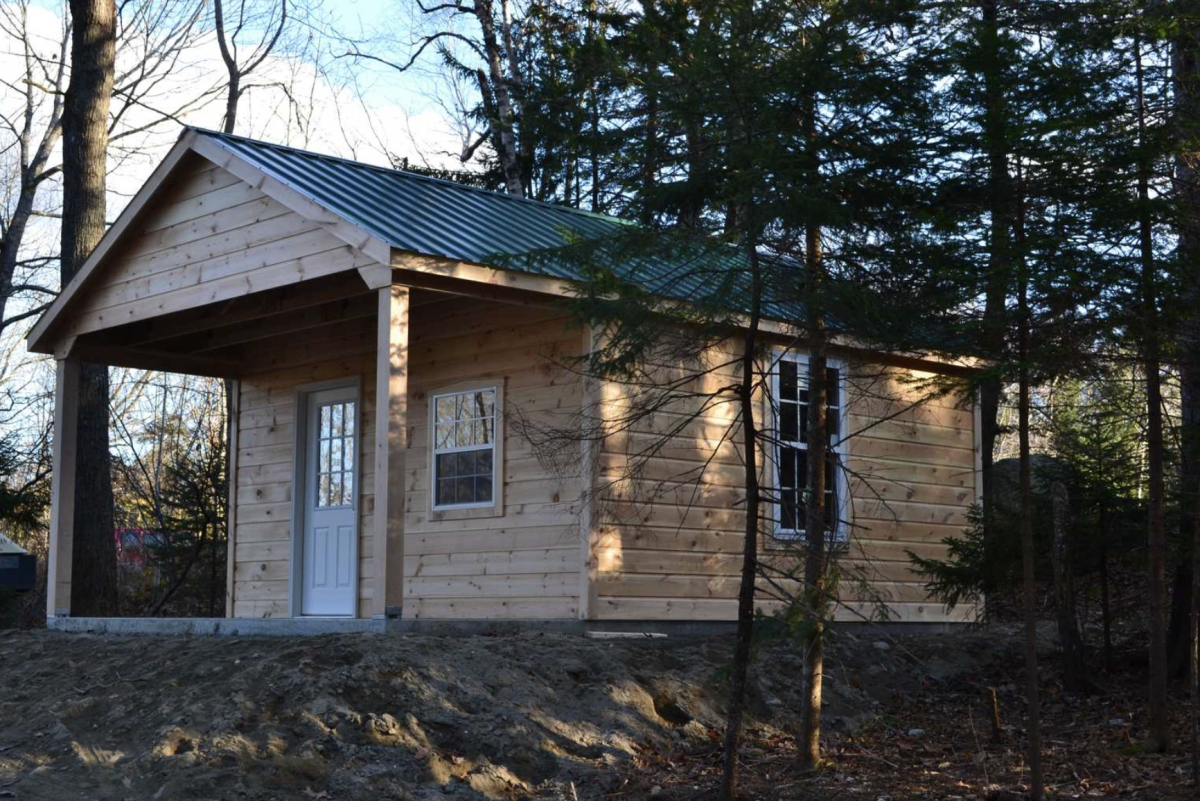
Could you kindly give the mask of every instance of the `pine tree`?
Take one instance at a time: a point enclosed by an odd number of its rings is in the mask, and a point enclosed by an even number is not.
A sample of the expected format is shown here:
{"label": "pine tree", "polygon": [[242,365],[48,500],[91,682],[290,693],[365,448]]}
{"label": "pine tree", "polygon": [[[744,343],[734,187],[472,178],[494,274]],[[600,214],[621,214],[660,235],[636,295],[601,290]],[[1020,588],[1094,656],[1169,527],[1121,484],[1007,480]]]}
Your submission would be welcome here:
{"label": "pine tree", "polygon": [[[659,2],[607,19],[609,41],[602,47],[619,77],[623,123],[606,175],[626,177],[624,210],[645,225],[605,243],[581,242],[565,248],[593,277],[583,285],[576,314],[600,334],[586,373],[631,385],[655,399],[640,404],[661,410],[665,391],[641,365],[674,322],[697,332],[667,349],[679,364],[704,364],[702,345],[731,338],[738,343],[738,385],[703,402],[738,404],[738,433],[746,475],[745,547],[738,605],[738,632],[731,675],[724,796],[736,794],[737,745],[752,642],[757,579],[762,575],[756,547],[780,500],[772,488],[758,485],[759,459],[774,459],[776,436],[770,424],[756,420],[758,398],[768,392],[773,365],[757,323],[768,315],[792,329],[796,347],[809,353],[809,396],[822,393],[825,320],[854,309],[856,322],[884,308],[871,292],[904,272],[892,259],[911,267],[928,244],[931,228],[920,221],[918,173],[925,158],[911,132],[924,130],[929,79],[911,57],[913,16],[907,5],[873,0],[816,4],[711,0],[703,3]],[[801,758],[810,768],[819,762],[823,638],[836,600],[836,586],[826,579],[837,550],[827,547],[828,516],[822,483],[839,468],[822,453],[828,438],[819,414],[812,416],[806,501],[806,540],[797,547],[797,568],[776,583],[802,579],[803,591],[791,597],[807,662]],[[674,317],[637,285],[639,277],[657,293],[687,299],[690,311]],[[637,266],[665,260],[686,264],[666,278],[639,276]],[[926,293],[924,274],[909,272],[902,283]]]}

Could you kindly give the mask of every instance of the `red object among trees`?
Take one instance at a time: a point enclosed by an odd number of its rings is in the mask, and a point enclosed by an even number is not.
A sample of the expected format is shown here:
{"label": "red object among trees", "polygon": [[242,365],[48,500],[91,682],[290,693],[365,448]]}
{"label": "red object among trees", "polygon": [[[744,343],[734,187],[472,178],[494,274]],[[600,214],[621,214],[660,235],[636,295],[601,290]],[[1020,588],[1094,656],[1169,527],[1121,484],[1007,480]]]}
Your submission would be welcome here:
{"label": "red object among trees", "polygon": [[161,534],[152,530],[137,528],[129,528],[117,527],[114,532],[117,560],[118,566],[141,569],[147,566],[149,561],[147,551],[148,547],[156,547],[162,544]]}

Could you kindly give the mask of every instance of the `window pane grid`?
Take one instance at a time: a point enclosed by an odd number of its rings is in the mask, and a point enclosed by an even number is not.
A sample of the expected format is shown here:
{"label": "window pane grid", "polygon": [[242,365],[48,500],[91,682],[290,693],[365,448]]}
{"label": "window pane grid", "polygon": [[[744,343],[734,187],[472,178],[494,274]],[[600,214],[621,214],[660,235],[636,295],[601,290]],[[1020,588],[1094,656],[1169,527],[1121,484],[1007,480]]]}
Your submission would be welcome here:
{"label": "window pane grid", "polygon": [[433,482],[435,507],[490,505],[493,501],[494,477],[494,453],[496,433],[496,389],[485,389],[435,396],[432,435],[434,439]]}
{"label": "window pane grid", "polygon": [[317,433],[317,461],[316,494],[318,508],[349,506],[353,504],[354,490],[354,448],[356,404],[353,400],[321,405],[318,410]]}
{"label": "window pane grid", "polygon": [[[802,385],[800,365],[796,360],[783,359],[779,363],[776,405],[779,442],[776,455],[777,477],[777,490],[779,494],[779,532],[800,537],[804,533],[808,459],[807,446],[809,394],[806,380]],[[825,481],[825,507],[826,527],[833,538],[840,538],[838,513],[839,506],[837,462],[839,455],[834,448],[840,433],[841,399],[840,372],[839,368],[826,368],[826,427],[829,444]]]}

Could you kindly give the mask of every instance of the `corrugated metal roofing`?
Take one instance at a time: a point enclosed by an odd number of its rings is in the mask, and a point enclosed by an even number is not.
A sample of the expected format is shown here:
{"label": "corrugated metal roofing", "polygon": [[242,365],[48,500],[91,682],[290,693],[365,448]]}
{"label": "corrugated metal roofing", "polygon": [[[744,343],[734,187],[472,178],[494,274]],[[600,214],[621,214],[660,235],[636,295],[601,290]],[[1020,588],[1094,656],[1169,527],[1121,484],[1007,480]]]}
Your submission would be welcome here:
{"label": "corrugated metal roofing", "polygon": [[497,253],[514,254],[565,246],[567,235],[589,240],[610,236],[626,224],[615,218],[484,190],[434,178],[203,129],[194,130],[397,249],[484,264]]}
{"label": "corrugated metal roofing", "polygon": [[[745,296],[744,253],[715,241],[699,246],[666,242],[641,252],[618,241],[637,234],[637,227],[617,218],[466,186],[434,178],[203,129],[191,129],[396,249],[577,281],[582,280],[587,259],[609,263],[617,275],[653,294],[696,301],[712,299],[736,307]],[[798,312],[793,281],[773,280],[764,303],[764,314],[775,319],[795,319]],[[567,254],[568,243],[605,243],[587,257]]]}

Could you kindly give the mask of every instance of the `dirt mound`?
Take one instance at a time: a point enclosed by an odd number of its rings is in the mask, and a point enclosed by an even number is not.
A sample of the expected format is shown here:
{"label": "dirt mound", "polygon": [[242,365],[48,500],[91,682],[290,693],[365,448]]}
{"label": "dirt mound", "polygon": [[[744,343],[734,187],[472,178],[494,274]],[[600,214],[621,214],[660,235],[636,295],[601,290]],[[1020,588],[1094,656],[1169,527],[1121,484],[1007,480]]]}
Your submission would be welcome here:
{"label": "dirt mound", "polygon": [[[303,638],[124,638],[42,632],[0,632],[0,799],[420,799],[599,798],[612,788],[620,772],[610,768],[646,748],[719,738],[732,639],[598,640],[552,635],[446,638],[422,636],[346,635]],[[829,728],[845,730],[871,718],[894,694],[971,669],[991,658],[990,639],[972,634],[887,639],[866,632],[839,636],[829,651],[825,720]],[[775,641],[759,649],[751,689],[751,716],[763,730],[792,731],[799,705],[800,657],[789,644]]]}

